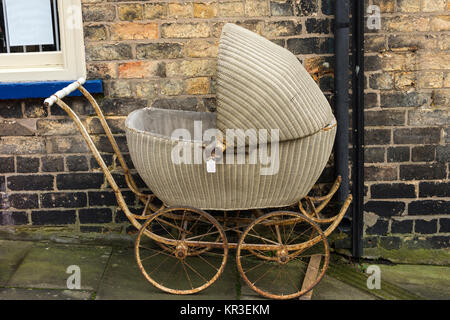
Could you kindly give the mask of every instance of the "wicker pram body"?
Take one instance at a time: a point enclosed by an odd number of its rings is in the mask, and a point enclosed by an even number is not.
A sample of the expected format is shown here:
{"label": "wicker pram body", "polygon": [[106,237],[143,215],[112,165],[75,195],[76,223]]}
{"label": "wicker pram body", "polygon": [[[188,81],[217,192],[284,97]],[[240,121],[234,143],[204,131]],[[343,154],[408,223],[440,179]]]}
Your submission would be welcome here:
{"label": "wicker pram body", "polygon": [[[326,98],[295,56],[285,49],[245,29],[229,23],[223,29],[220,41],[217,65],[217,113],[196,112],[149,108],[138,110],[129,115],[126,122],[127,142],[132,160],[137,170],[150,189],[167,206],[180,205],[213,210],[231,210],[289,206],[306,196],[317,180],[327,163],[333,146],[336,128],[336,122]],[[260,159],[255,163],[251,161],[249,152],[245,153],[245,163],[229,162],[224,158],[215,162],[215,173],[208,172],[206,160],[199,163],[174,163],[173,158],[174,150],[182,144],[184,152],[195,153],[205,142],[195,138],[194,124],[201,123],[202,132],[215,128],[224,133],[229,129],[246,134],[237,135],[234,143],[257,148],[266,143],[271,152],[278,149],[278,156],[271,159],[277,164],[263,163]],[[173,132],[180,128],[188,131],[192,139],[175,138]],[[277,169],[270,174],[263,174],[269,165]],[[270,134],[254,136],[262,130],[267,130]],[[278,131],[276,140],[269,132],[274,130]],[[257,146],[252,145],[252,141],[257,141]]]}

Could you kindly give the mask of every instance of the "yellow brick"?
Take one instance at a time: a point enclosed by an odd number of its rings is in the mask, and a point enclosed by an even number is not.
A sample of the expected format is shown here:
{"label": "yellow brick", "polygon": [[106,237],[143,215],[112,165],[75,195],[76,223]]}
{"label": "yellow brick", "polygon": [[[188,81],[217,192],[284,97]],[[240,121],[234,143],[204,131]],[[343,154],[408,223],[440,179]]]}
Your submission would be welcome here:
{"label": "yellow brick", "polygon": [[268,2],[264,0],[246,0],[245,5],[245,15],[251,17],[264,16],[268,16],[269,14]]}
{"label": "yellow brick", "polygon": [[217,14],[217,5],[214,3],[194,3],[194,17],[197,18],[211,18],[216,16]]}
{"label": "yellow brick", "polygon": [[201,38],[210,36],[210,26],[206,23],[166,23],[161,26],[161,34],[163,38]]}
{"label": "yellow brick", "polygon": [[193,10],[192,3],[169,3],[168,6],[168,16],[171,18],[189,18],[193,16]]}
{"label": "yellow brick", "polygon": [[385,19],[383,29],[384,27],[387,31],[402,32],[418,32],[416,31],[422,32],[429,31],[430,21],[429,17],[418,17],[406,15],[402,15],[404,16],[390,17]]}
{"label": "yellow brick", "polygon": [[154,39],[158,39],[158,25],[155,23],[120,23],[111,25],[111,40],[135,40]]}
{"label": "yellow brick", "polygon": [[119,78],[125,78],[129,79],[136,78],[145,78],[154,76],[158,76],[160,72],[160,64],[155,61],[136,61],[132,62],[128,62],[119,64],[118,70]]}
{"label": "yellow brick", "polygon": [[200,77],[196,78],[186,79],[186,93],[189,94],[197,95],[204,94],[208,94],[210,89],[210,82],[209,78],[205,77]]}
{"label": "yellow brick", "polygon": [[399,11],[402,12],[419,12],[420,10],[420,0],[398,0],[397,6]]}
{"label": "yellow brick", "polygon": [[418,75],[418,84],[420,88],[440,88],[443,86],[444,74],[443,72],[425,72],[423,73]]}
{"label": "yellow brick", "polygon": [[445,10],[447,6],[446,0],[423,0],[422,11],[425,12],[434,12],[445,11]]}
{"label": "yellow brick", "polygon": [[218,52],[218,43],[217,41],[207,40],[191,40],[186,43],[184,48],[185,54],[186,56],[191,57],[216,57]]}
{"label": "yellow brick", "polygon": [[223,3],[219,2],[219,15],[222,17],[230,17],[243,16],[244,14],[244,4],[241,2],[225,2]]}
{"label": "yellow brick", "polygon": [[416,81],[416,77],[415,73],[411,72],[402,72],[400,73],[396,73],[395,75],[394,84],[397,89],[405,90],[415,86]]}
{"label": "yellow brick", "polygon": [[167,16],[167,4],[165,3],[148,3],[150,4],[145,4],[144,9],[144,18],[147,19],[159,19],[166,18]]}
{"label": "yellow brick", "polygon": [[436,16],[432,17],[431,22],[431,30],[434,31],[450,31],[450,16],[448,15],[446,16]]}
{"label": "yellow brick", "polygon": [[187,77],[202,76],[211,76],[215,74],[215,60],[206,60],[196,60],[188,61],[190,60],[176,61],[167,63],[167,77],[172,77],[183,76]]}

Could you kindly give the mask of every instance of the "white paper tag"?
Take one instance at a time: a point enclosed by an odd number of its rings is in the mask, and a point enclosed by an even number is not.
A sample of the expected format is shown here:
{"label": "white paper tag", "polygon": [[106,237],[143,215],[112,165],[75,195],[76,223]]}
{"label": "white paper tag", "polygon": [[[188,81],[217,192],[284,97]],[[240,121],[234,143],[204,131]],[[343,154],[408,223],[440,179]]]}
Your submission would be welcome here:
{"label": "white paper tag", "polygon": [[207,162],[207,172],[210,173],[215,173],[216,171],[216,163],[215,159],[208,159]]}

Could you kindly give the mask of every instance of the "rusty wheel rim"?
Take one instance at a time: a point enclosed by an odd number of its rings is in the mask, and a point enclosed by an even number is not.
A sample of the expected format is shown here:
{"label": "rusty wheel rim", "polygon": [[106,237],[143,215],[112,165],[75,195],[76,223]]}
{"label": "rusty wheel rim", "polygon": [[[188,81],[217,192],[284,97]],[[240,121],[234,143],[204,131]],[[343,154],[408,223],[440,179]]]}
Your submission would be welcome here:
{"label": "rusty wheel rim", "polygon": [[[201,210],[193,208],[167,208],[151,216],[143,225],[139,231],[135,246],[135,254],[138,266],[145,278],[156,287],[163,291],[173,294],[194,294],[206,289],[216,281],[222,273],[226,264],[228,253],[228,246],[225,233],[216,219],[209,214]],[[157,243],[144,235],[149,231],[169,240],[175,240],[173,245]],[[201,241],[221,244],[213,248],[196,244],[195,241]]]}
{"label": "rusty wheel rim", "polygon": [[[325,274],[329,261],[329,247],[326,237],[318,225],[310,219],[296,212],[284,211],[275,211],[260,217],[251,223],[242,234],[237,246],[236,257],[237,266],[241,276],[248,286],[259,295],[272,299],[294,299],[310,291],[318,284]],[[321,261],[316,271],[317,272],[315,280],[304,286],[302,284],[304,280],[309,261],[313,255],[320,255]],[[301,250],[293,250],[293,246],[316,237],[320,240],[313,245]],[[245,245],[260,244],[268,247],[258,250],[248,250]],[[284,220],[291,219],[296,218],[292,224],[276,224]]]}

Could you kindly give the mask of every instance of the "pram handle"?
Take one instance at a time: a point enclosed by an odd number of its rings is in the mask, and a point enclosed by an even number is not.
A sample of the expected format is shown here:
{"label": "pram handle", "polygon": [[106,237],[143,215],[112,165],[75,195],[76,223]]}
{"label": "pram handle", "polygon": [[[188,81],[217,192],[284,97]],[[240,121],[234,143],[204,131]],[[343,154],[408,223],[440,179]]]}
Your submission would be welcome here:
{"label": "pram handle", "polygon": [[57,100],[57,98],[62,99],[78,89],[78,88],[86,82],[86,78],[81,78],[76,81],[72,83],[64,88],[58,91],[54,94],[45,100],[44,103],[47,106],[52,106]]}

